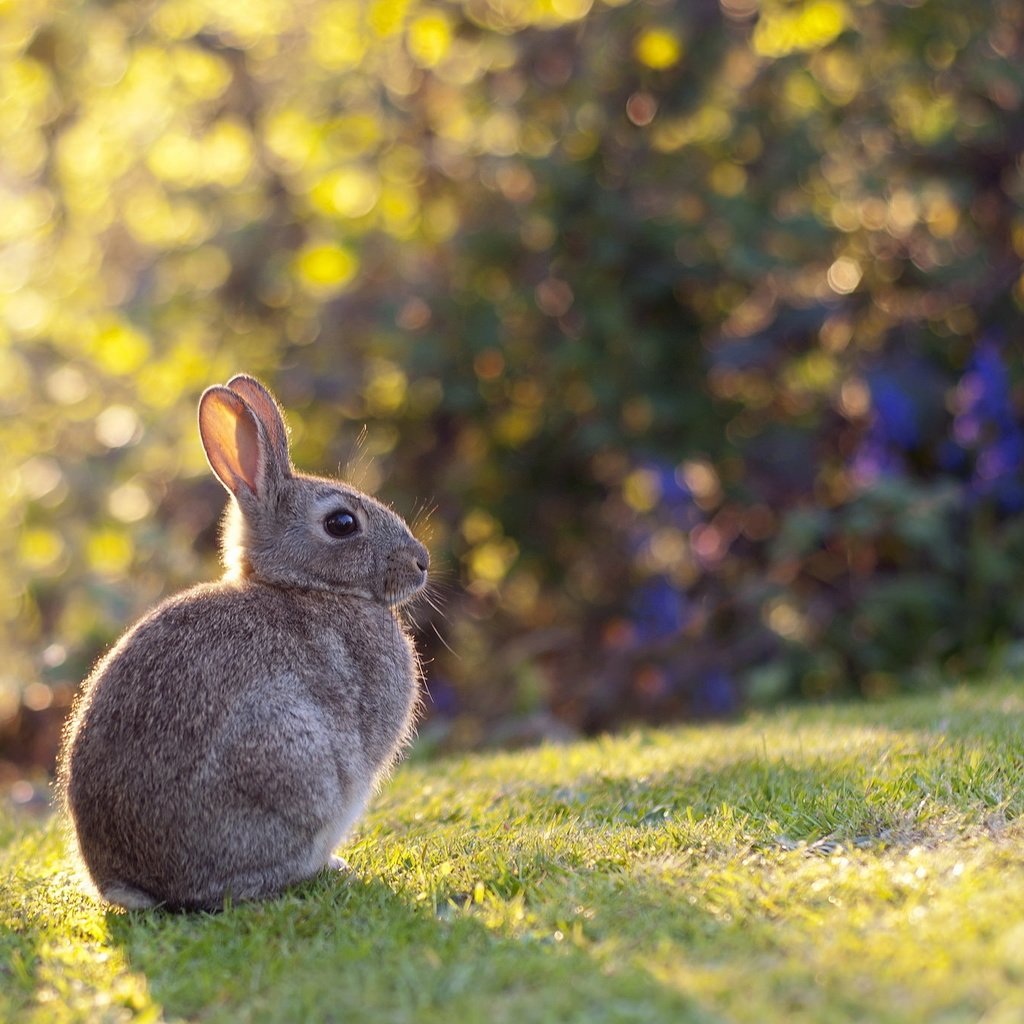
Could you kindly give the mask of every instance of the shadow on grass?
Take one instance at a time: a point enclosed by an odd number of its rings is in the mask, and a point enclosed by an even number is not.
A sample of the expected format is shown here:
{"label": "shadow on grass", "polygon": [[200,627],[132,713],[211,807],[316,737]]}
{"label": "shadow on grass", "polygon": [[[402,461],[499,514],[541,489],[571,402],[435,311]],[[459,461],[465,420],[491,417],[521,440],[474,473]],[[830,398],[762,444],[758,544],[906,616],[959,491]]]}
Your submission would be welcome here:
{"label": "shadow on grass", "polygon": [[642,780],[619,774],[584,775],[560,786],[515,782],[492,808],[513,821],[527,817],[541,825],[574,824],[584,829],[633,828],[639,836],[669,826],[683,843],[689,838],[705,847],[719,835],[725,847],[735,850],[737,831],[769,845],[778,840],[786,849],[794,842],[877,840],[888,846],[911,844],[925,836],[933,825],[943,835],[954,820],[966,827],[985,822],[995,812],[1010,820],[1024,814],[1024,758],[968,754],[960,745],[950,744],[942,754],[923,758],[912,748],[880,751],[875,762],[850,757],[842,762],[793,764],[783,758],[767,760],[755,756],[735,758],[716,768],[692,767],[648,773]]}
{"label": "shadow on grass", "polygon": [[627,962],[613,972],[606,971],[566,936],[508,938],[468,914],[436,914],[432,905],[412,903],[381,882],[322,877],[268,903],[233,907],[217,915],[109,914],[111,939],[123,948],[131,968],[145,975],[152,995],[168,1015],[232,1021],[441,1021],[467,1024],[530,1021],[644,1022],[651,1021],[705,1022],[711,1018],[697,1003],[659,985],[640,966]]}
{"label": "shadow on grass", "polygon": [[[530,825],[514,840],[502,840],[498,824],[493,841],[467,831],[461,835],[484,890],[518,909],[520,920],[488,927],[471,891],[438,888],[429,863],[430,837],[404,837],[434,895],[419,894],[409,876],[391,886],[379,879],[325,875],[267,903],[234,906],[217,915],[108,914],[110,935],[169,1015],[208,1020],[295,1021],[351,1020],[477,1022],[705,1022],[718,1018],[703,999],[657,981],[643,958],[668,942],[697,968],[743,973],[749,956],[764,951],[764,944],[734,920],[718,918],[704,899],[687,899],[676,883],[646,865],[675,858],[699,871],[721,854],[743,855],[724,835],[720,852],[695,846],[700,819],[688,830],[675,820],[683,806],[707,799],[709,814],[735,804],[793,813],[800,794],[844,813],[865,795],[861,781],[843,772],[774,768],[746,760],[680,781],[667,775],[559,788],[523,787],[489,807],[490,823],[506,809],[511,819],[530,806]],[[572,849],[546,848],[547,838],[569,819],[574,832]],[[441,847],[459,858],[458,839]]]}

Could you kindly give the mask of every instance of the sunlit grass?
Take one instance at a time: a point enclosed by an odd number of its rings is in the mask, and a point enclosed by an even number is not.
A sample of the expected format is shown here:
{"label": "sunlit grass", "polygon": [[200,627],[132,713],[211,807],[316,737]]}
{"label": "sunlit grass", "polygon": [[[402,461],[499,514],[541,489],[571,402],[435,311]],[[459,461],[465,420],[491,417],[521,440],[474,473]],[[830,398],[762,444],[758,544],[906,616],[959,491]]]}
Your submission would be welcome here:
{"label": "sunlit grass", "polygon": [[648,731],[569,746],[406,765],[385,789],[348,852],[354,878],[324,877],[266,904],[231,907],[219,915],[126,914],[106,910],[78,890],[57,826],[6,822],[0,828],[0,1020],[185,1020],[588,1021],[1012,1021],[1024,1014],[1024,742],[1024,693],[1005,684],[880,704],[782,712],[732,725]]}

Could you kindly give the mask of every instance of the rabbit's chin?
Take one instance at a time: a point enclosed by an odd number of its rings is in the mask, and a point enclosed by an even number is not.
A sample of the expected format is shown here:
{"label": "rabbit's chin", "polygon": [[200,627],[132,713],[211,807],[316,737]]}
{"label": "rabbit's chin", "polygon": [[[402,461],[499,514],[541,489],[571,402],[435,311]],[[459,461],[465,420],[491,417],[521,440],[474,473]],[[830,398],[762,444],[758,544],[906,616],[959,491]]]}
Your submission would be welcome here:
{"label": "rabbit's chin", "polygon": [[388,593],[386,600],[386,604],[392,608],[397,608],[409,602],[423,590],[426,584],[425,581],[413,584],[406,588],[395,593]]}

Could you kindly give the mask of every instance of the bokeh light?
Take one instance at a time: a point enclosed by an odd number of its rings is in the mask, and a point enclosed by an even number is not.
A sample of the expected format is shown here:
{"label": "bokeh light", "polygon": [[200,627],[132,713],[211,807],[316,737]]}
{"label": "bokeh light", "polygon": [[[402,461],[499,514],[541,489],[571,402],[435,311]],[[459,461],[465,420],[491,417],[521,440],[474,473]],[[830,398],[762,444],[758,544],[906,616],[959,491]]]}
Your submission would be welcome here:
{"label": "bokeh light", "polygon": [[348,474],[418,520],[434,551],[445,610],[417,609],[439,743],[480,742],[503,716],[600,729],[629,719],[730,713],[744,701],[861,692],[872,696],[979,666],[1024,636],[1024,428],[1020,363],[1024,298],[1024,161],[1020,136],[1024,19],[1018,2],[790,0],[464,0],[150,1],[137,3],[9,4],[0,23],[0,511],[1,755],[45,766],[75,686],[129,620],[175,589],[214,574],[221,490],[209,475],[195,434],[195,400],[206,385],[245,369],[268,380],[288,409],[298,465]]}

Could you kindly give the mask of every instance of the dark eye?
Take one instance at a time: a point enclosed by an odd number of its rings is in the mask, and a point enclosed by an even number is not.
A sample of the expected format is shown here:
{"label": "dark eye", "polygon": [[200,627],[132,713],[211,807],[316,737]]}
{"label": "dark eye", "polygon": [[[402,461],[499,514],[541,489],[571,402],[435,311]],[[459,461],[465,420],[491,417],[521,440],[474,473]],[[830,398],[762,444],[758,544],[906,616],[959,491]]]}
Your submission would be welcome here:
{"label": "dark eye", "polygon": [[352,513],[341,508],[329,514],[324,518],[324,529],[332,537],[340,538],[349,536],[357,532],[359,528],[358,522]]}

